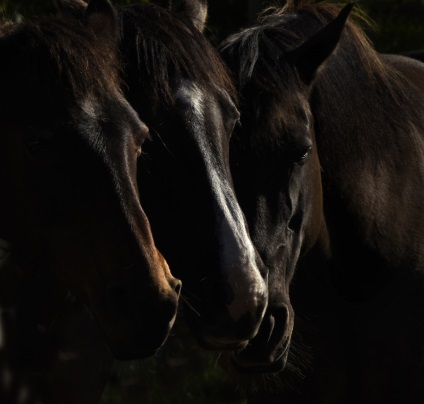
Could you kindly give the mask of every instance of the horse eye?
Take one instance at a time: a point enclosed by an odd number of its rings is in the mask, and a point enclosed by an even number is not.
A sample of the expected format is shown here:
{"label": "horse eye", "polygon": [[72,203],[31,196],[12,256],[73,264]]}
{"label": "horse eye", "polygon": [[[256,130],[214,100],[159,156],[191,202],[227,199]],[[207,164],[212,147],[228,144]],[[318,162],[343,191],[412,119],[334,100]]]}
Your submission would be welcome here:
{"label": "horse eye", "polygon": [[296,158],[295,162],[299,164],[299,165],[303,165],[305,162],[309,154],[313,147],[309,146],[308,147],[300,152],[298,158]]}

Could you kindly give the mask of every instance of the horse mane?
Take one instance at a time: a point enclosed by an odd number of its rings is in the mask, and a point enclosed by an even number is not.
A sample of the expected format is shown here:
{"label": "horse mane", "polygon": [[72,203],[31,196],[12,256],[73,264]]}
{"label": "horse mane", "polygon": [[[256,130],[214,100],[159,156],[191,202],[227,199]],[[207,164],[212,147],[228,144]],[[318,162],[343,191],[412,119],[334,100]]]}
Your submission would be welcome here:
{"label": "horse mane", "polygon": [[[283,7],[268,7],[259,14],[256,24],[228,37],[220,46],[221,51],[234,59],[234,53],[238,51],[238,58],[241,62],[237,70],[241,88],[251,78],[256,68],[260,70],[257,75],[263,75],[262,70],[272,81],[271,89],[281,81],[281,71],[279,70],[284,63],[279,63],[285,54],[294,49],[318,30],[317,23],[324,25],[336,17],[341,8],[334,4],[309,0],[298,1],[287,0]],[[384,69],[377,55],[370,42],[363,32],[362,27],[372,28],[372,21],[365,16],[360,10],[355,10],[354,14],[356,23],[349,20],[346,25],[350,31],[351,39],[356,46],[362,49],[361,57],[365,67],[373,64],[373,69],[378,68],[384,75]],[[302,14],[316,20],[314,24],[308,24],[297,17]],[[259,68],[259,63],[264,65]]]}
{"label": "horse mane", "polygon": [[26,97],[30,87],[38,92],[37,97],[46,97],[49,90],[56,96],[70,94],[76,98],[80,98],[90,93],[100,94],[106,96],[120,90],[120,67],[117,53],[114,49],[116,43],[109,43],[103,38],[97,38],[94,33],[82,23],[72,19],[53,16],[45,16],[17,23],[7,22],[0,26],[0,48],[2,63],[0,70],[2,77],[2,88],[7,87],[12,95],[22,90],[22,97]]}
{"label": "horse mane", "polygon": [[[319,106],[322,120],[328,123],[325,132],[334,135],[327,141],[332,143],[332,148],[349,148],[348,144],[354,142],[359,147],[369,145],[371,139],[345,141],[348,134],[391,133],[394,127],[400,132],[411,131],[411,127],[423,129],[422,108],[416,108],[424,103],[424,98],[408,80],[384,62],[366,35],[363,27],[372,27],[372,23],[359,9],[347,23],[338,46],[325,64],[324,72],[315,79],[311,103]],[[240,92],[253,82],[258,95],[262,91],[269,97],[281,98],[281,94],[290,95],[290,89],[293,84],[293,67],[284,61],[286,53],[296,48],[337,16],[341,9],[339,5],[311,0],[297,1],[289,0],[283,8],[272,7],[265,10],[259,17],[257,24],[230,36],[220,46],[221,53],[236,74]],[[383,136],[374,139],[376,150],[384,150],[388,140]],[[343,114],[333,114],[343,105]],[[364,125],[364,130],[358,129],[358,125]],[[347,136],[339,136],[343,132]]]}
{"label": "horse mane", "polygon": [[177,84],[173,82],[175,77],[192,80],[197,84],[206,88],[219,87],[226,89],[235,102],[237,101],[237,94],[226,66],[222,61],[218,53],[201,32],[188,24],[184,17],[174,13],[167,9],[156,5],[150,4],[146,5],[135,5],[120,8],[119,12],[122,40],[126,53],[127,67],[132,73],[131,79],[127,77],[127,82],[138,83],[148,98],[156,105],[164,103],[172,103],[172,86]]}

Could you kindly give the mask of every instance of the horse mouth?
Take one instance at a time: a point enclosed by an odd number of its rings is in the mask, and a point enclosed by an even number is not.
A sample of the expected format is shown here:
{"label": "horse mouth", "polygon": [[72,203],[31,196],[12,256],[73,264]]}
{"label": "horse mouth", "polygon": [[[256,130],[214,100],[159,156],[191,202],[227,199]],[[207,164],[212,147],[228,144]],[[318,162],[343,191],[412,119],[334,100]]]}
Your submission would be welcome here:
{"label": "horse mouth", "polygon": [[243,349],[248,345],[248,341],[244,341],[236,342],[222,340],[222,341],[214,339],[213,337],[204,335],[198,335],[197,339],[200,345],[209,350],[220,351],[237,351]]}
{"label": "horse mouth", "polygon": [[209,325],[201,320],[205,316],[201,316],[198,312],[194,312],[190,306],[184,305],[184,313],[187,324],[191,332],[200,346],[207,350],[216,351],[238,351],[244,349],[248,344],[249,340],[239,337],[235,330],[229,332],[230,326],[226,328],[227,323],[216,323],[218,326]]}
{"label": "horse mouth", "polygon": [[287,311],[285,305],[283,308],[275,309],[267,314],[263,320],[258,334],[252,339],[249,342],[245,348],[233,353],[232,358],[232,362],[235,369],[241,373],[274,373],[282,371],[285,368],[289,351],[291,338],[291,327],[287,322]]}

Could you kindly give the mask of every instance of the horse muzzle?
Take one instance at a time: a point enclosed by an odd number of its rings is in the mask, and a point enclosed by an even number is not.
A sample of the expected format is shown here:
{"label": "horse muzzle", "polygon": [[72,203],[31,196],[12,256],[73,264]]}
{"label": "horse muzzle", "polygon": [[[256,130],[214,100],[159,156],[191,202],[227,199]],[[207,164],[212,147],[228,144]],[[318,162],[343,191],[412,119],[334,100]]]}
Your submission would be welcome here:
{"label": "horse muzzle", "polygon": [[[184,308],[184,312],[187,323],[191,331],[201,346],[208,350],[231,351],[239,350],[245,347],[248,343],[258,332],[260,325],[257,321],[256,317],[247,312],[236,321],[235,321],[224,307],[222,310],[194,309],[185,303]],[[258,308],[258,312],[262,312],[262,308]]]}
{"label": "horse muzzle", "polygon": [[242,373],[273,373],[278,372],[284,369],[286,365],[290,346],[291,336],[293,328],[293,320],[290,315],[288,307],[285,304],[277,308],[269,308],[262,322],[261,326],[257,335],[249,341],[245,348],[233,353],[232,360],[234,366],[236,370]]}

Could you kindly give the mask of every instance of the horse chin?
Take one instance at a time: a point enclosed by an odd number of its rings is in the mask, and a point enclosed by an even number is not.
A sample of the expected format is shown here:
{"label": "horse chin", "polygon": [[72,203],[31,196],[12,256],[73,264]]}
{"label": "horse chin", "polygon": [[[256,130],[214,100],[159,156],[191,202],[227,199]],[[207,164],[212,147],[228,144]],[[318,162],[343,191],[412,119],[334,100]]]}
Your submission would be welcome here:
{"label": "horse chin", "polygon": [[236,352],[232,356],[232,360],[234,368],[241,373],[273,373],[282,371],[286,366],[290,345],[292,328],[291,323],[287,323],[287,316],[282,313],[287,312],[285,307],[268,312],[263,320],[258,334],[251,340],[245,348]]}

